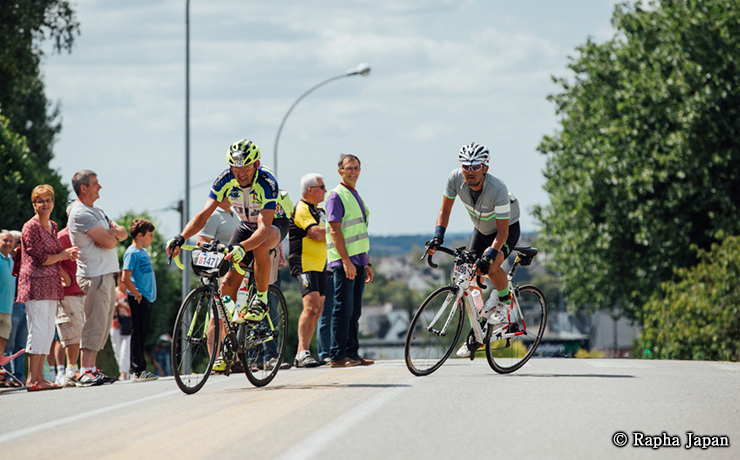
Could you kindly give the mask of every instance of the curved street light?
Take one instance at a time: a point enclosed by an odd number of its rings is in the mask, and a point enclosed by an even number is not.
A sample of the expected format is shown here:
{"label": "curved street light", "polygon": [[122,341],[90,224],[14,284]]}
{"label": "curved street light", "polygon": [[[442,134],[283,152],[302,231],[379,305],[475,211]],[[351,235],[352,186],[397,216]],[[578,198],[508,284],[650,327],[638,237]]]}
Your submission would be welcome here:
{"label": "curved street light", "polygon": [[277,154],[279,138],[284,125],[288,117],[296,105],[309,94],[316,89],[332,81],[346,77],[357,75],[366,76],[370,73],[371,69],[369,65],[365,63],[361,63],[357,67],[348,70],[342,74],[323,81],[314,86],[301,95],[291,106],[283,118],[279,127],[274,144],[274,173],[277,178],[278,169]]}

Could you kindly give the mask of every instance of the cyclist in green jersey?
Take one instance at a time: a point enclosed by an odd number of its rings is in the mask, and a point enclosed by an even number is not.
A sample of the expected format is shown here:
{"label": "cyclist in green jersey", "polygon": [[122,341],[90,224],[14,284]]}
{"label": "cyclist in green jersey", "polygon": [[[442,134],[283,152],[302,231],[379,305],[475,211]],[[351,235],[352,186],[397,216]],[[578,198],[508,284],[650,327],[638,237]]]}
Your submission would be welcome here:
{"label": "cyclist in green jersey", "polygon": [[[231,250],[227,258],[247,266],[253,257],[255,282],[257,294],[252,304],[237,312],[232,320],[236,322],[263,320],[267,312],[267,294],[271,264],[269,253],[285,238],[288,232],[289,218],[294,208],[287,193],[279,188],[271,171],[260,165],[260,150],[253,142],[244,139],[232,144],[227,153],[227,162],[230,166],[215,181],[204,206],[175,238],[168,242],[167,255],[177,256],[183,243],[203,228],[214,211],[223,201],[228,200],[241,221],[229,242]],[[236,270],[231,270],[221,281],[221,294],[235,299],[243,278]]]}

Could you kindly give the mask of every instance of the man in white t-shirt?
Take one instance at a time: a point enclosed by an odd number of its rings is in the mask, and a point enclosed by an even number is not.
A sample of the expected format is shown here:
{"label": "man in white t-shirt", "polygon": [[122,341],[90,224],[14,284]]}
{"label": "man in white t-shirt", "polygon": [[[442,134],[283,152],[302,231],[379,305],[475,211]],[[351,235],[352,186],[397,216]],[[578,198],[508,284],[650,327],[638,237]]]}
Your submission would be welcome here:
{"label": "man in white t-shirt", "polygon": [[225,200],[219,204],[215,211],[209,218],[206,224],[203,228],[197,235],[197,244],[209,242],[216,238],[220,243],[228,244],[232,235],[240,222],[239,218],[234,212],[229,201]]}
{"label": "man in white t-shirt", "polygon": [[107,376],[96,368],[97,353],[102,350],[107,340],[115,308],[117,275],[119,270],[119,265],[116,246],[127,238],[128,233],[125,228],[108,219],[103,210],[95,206],[94,202],[98,199],[101,187],[96,174],[89,170],[80,170],[73,176],[72,184],[78,199],[70,211],[68,224],[71,243],[79,248],[77,283],[86,294],[85,305],[85,323],[82,330],[80,344],[81,368],[77,378],[77,386],[92,386],[115,382],[117,379]]}

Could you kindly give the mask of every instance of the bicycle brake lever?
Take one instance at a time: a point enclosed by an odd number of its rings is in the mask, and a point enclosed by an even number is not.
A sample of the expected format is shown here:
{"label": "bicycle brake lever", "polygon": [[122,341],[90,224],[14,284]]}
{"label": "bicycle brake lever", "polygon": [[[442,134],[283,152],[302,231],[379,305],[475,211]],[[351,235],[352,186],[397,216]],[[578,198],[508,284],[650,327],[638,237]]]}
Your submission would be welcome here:
{"label": "bicycle brake lever", "polygon": [[486,290],[487,288],[482,279],[481,276],[477,275],[476,275],[476,282],[481,290]]}

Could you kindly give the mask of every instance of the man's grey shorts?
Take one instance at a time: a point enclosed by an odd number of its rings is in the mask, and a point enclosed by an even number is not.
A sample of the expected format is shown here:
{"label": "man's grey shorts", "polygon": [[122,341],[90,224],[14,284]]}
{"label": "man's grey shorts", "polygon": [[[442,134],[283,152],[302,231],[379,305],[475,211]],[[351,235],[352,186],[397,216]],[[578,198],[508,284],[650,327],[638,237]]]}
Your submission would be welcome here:
{"label": "man's grey shorts", "polygon": [[96,351],[102,350],[108,338],[115,309],[117,272],[90,278],[77,276],[78,285],[86,295],[84,306],[85,320],[81,335],[80,348]]}
{"label": "man's grey shorts", "polygon": [[79,296],[65,296],[63,300],[59,301],[55,320],[61,344],[65,347],[74,344],[80,344],[82,330],[85,322],[85,300],[86,296],[81,295]]}

